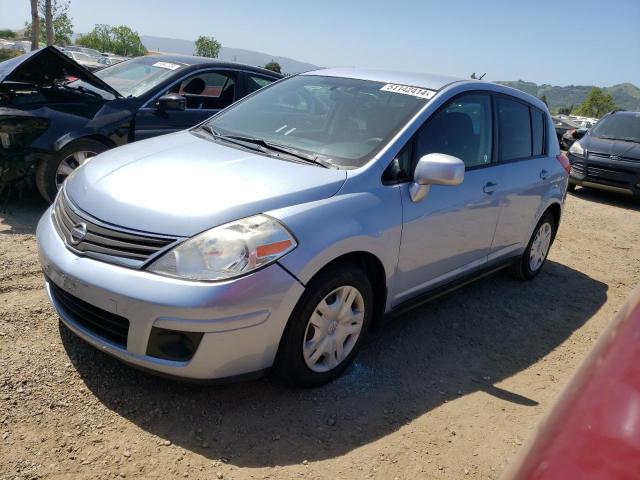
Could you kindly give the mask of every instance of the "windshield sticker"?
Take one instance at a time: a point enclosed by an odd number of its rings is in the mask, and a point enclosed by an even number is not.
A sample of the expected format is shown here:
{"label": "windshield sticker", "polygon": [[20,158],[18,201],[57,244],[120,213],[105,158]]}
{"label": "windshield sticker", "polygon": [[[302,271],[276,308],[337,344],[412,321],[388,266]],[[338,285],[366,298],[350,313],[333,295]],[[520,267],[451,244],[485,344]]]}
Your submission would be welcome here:
{"label": "windshield sticker", "polygon": [[436,91],[422,88],[396,84],[387,84],[381,88],[381,91],[386,91],[403,94],[410,95],[429,100],[437,93]]}
{"label": "windshield sticker", "polygon": [[172,63],[159,61],[155,63],[151,66],[172,70],[180,69],[181,65]]}

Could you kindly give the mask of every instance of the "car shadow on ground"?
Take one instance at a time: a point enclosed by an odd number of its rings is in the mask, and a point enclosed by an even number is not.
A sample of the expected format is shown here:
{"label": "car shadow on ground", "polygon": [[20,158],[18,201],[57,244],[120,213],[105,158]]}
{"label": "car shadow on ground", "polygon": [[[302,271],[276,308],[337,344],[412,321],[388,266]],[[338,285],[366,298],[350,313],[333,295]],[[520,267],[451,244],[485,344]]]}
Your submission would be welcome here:
{"label": "car shadow on ground", "polygon": [[135,370],[92,348],[61,326],[60,331],[65,349],[86,385],[106,407],[148,432],[183,448],[213,459],[222,458],[235,466],[256,467],[293,464],[336,457],[387,435],[442,404],[473,392],[482,391],[506,401],[526,406],[537,406],[537,400],[494,386],[499,382],[529,367],[556,348],[596,313],[607,300],[607,286],[569,267],[550,261],[538,277],[530,282],[516,281],[502,271],[407,313],[385,326],[371,338],[352,367],[337,381],[316,389],[298,389],[286,386],[270,378],[222,386],[200,386],[175,382]]}
{"label": "car shadow on ground", "polygon": [[37,222],[49,205],[34,189],[27,188],[21,191],[11,191],[5,196],[4,194],[0,195],[0,233],[7,234],[34,234],[36,230]]}
{"label": "car shadow on ground", "polygon": [[635,211],[640,211],[640,198],[636,198],[630,195],[604,190],[582,187],[576,187],[576,190],[570,194],[579,198],[590,201],[602,204]]}

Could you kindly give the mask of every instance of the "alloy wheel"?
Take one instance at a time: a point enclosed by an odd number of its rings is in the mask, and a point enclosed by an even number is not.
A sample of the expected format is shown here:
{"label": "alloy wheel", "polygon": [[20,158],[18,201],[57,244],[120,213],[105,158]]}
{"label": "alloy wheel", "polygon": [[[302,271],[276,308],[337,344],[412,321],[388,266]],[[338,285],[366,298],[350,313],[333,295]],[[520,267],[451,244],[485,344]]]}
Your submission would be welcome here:
{"label": "alloy wheel", "polygon": [[59,190],[66,178],[77,168],[87,162],[91,158],[98,154],[92,151],[82,150],[73,153],[62,160],[57,168],[55,177],[56,187]]}

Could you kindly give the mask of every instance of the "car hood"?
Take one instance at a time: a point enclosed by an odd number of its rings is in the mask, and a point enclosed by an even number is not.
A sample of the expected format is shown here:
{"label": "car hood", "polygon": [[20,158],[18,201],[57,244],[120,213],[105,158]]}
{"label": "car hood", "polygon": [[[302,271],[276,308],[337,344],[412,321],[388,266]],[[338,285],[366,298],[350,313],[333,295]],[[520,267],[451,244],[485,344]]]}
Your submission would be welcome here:
{"label": "car hood", "polygon": [[126,145],[106,152],[94,158],[71,175],[65,185],[66,194],[77,207],[99,220],[114,225],[145,232],[188,237],[205,230],[234,220],[288,206],[327,198],[337,193],[346,179],[346,171],[290,162],[230,147],[196,135],[188,131],[184,131]]}
{"label": "car hood", "polygon": [[600,138],[587,134],[579,141],[583,148],[590,152],[596,153],[640,160],[640,144],[633,142],[605,139]]}
{"label": "car hood", "polygon": [[116,90],[71,58],[65,55],[52,45],[44,48],[30,52],[0,63],[0,83],[9,83],[26,84],[40,87],[52,85],[69,77],[75,77],[99,89],[104,90],[112,94],[117,98],[122,96]]}

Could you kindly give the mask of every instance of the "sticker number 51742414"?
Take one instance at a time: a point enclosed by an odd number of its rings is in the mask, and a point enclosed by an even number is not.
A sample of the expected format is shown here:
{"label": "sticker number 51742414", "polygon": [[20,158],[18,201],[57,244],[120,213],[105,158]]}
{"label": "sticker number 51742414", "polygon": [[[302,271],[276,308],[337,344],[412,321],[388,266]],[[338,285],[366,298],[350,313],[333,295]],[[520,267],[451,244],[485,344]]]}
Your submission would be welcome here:
{"label": "sticker number 51742414", "polygon": [[404,85],[394,84],[385,84],[381,89],[382,91],[386,91],[403,94],[410,95],[417,97],[424,98],[428,100],[432,98],[436,93],[436,91],[423,88]]}

